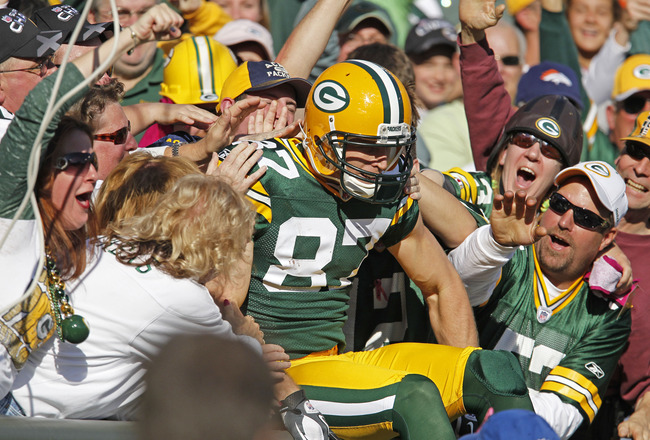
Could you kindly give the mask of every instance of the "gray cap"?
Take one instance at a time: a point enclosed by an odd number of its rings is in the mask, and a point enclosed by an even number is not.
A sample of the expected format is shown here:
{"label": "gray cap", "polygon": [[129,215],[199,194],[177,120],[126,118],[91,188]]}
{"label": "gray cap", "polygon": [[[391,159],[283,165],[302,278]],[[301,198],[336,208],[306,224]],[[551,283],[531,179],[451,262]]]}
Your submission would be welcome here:
{"label": "gray cap", "polygon": [[336,26],[336,30],[341,34],[345,34],[350,32],[357,26],[364,21],[371,19],[377,20],[380,24],[384,26],[387,32],[387,36],[390,37],[395,33],[393,24],[386,10],[376,4],[365,1],[363,1],[352,4],[343,14]]}
{"label": "gray cap", "polygon": [[409,32],[405,44],[405,52],[409,55],[419,55],[436,46],[443,45],[455,50],[457,46],[456,42],[457,34],[456,30],[450,22],[442,19],[430,19],[426,18],[420,20]]}

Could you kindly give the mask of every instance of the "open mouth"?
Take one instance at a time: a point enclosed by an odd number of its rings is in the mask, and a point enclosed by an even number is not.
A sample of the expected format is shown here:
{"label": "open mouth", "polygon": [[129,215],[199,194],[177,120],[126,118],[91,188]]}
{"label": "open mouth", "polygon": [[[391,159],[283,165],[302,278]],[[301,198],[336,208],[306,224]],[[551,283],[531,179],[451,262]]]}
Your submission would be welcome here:
{"label": "open mouth", "polygon": [[92,195],[92,191],[76,195],[76,199],[79,204],[80,204],[82,208],[87,209],[91,208],[90,207],[90,202]]}
{"label": "open mouth", "polygon": [[551,243],[551,247],[557,250],[562,250],[570,246],[570,244],[556,235],[549,235],[549,238]]}
{"label": "open mouth", "polygon": [[648,192],[648,189],[645,187],[629,179],[626,179],[626,183],[627,187],[639,192],[644,192],[642,193]]}
{"label": "open mouth", "polygon": [[534,171],[526,167],[521,167],[517,172],[517,183],[522,187],[527,187],[534,182],[535,178],[536,180],[536,175]]}

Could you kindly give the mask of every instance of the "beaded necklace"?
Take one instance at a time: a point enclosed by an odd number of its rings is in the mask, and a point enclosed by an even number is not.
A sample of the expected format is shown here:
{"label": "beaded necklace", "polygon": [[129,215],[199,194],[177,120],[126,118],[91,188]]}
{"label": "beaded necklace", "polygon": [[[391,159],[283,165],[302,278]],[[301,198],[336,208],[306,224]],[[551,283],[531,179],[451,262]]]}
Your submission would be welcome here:
{"label": "beaded necklace", "polygon": [[77,344],[86,340],[89,334],[89,327],[82,316],[74,314],[74,310],[70,304],[68,296],[65,292],[65,283],[61,278],[56,265],[56,261],[54,257],[48,249],[46,249],[46,259],[47,283],[52,311],[55,317],[58,336],[61,341]]}

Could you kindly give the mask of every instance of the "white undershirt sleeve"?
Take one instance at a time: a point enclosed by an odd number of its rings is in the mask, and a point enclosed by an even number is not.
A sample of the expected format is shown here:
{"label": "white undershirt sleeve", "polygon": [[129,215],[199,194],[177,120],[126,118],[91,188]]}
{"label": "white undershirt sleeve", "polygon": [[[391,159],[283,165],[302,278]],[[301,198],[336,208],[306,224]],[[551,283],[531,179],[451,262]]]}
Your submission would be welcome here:
{"label": "white undershirt sleeve", "polygon": [[493,239],[491,225],[484,225],[473,232],[456,248],[449,253],[448,257],[461,277],[466,289],[472,306],[480,305],[489,299],[501,274],[501,269],[513,256],[518,247],[504,246],[500,245]]}
{"label": "white undershirt sleeve", "polygon": [[529,389],[529,395],[536,414],[545,419],[562,440],[568,439],[577,429],[583,421],[583,417],[580,413],[577,408],[572,405],[562,402],[560,398],[555,394],[548,392],[542,392]]}

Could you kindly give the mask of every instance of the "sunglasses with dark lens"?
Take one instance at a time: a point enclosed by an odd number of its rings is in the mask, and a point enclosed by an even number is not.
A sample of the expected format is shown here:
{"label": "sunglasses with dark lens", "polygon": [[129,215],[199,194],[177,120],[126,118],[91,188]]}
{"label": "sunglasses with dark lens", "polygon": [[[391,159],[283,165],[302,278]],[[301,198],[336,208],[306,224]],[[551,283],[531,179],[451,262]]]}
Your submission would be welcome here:
{"label": "sunglasses with dark lens", "polygon": [[511,135],[509,142],[521,148],[527,149],[532,147],[535,143],[539,143],[541,153],[546,157],[557,161],[561,163],[564,163],[563,157],[558,149],[551,144],[544,140],[540,139],[533,135],[528,133],[519,132]]}
{"label": "sunglasses with dark lens", "polygon": [[520,64],[519,57],[515,55],[504,56],[502,57],[495,55],[495,59],[498,61],[499,59],[504,65],[509,66],[517,66]]}
{"label": "sunglasses with dark lens", "polygon": [[643,144],[642,143],[629,140],[625,141],[625,148],[623,154],[626,154],[638,161],[642,160],[644,158],[650,159],[650,149]]}
{"label": "sunglasses with dark lens", "polygon": [[94,139],[97,140],[111,142],[117,145],[120,145],[126,143],[131,127],[130,121],[129,120],[127,126],[123,127],[120,129],[112,133],[102,134],[98,134],[94,135]]}
{"label": "sunglasses with dark lens", "polygon": [[98,162],[97,157],[95,152],[91,153],[84,153],[79,152],[75,153],[70,153],[62,156],[57,159],[53,167],[58,170],[65,170],[71,167],[85,167],[86,164],[90,163],[94,166],[97,171],[98,167]]}
{"label": "sunglasses with dark lens", "polygon": [[645,107],[646,103],[649,99],[642,96],[632,96],[622,101],[621,106],[626,113],[636,115],[642,111]]}
{"label": "sunglasses with dark lens", "polygon": [[551,196],[549,200],[549,208],[557,214],[562,215],[570,209],[573,210],[573,219],[575,224],[586,229],[591,230],[603,229],[609,227],[609,222],[592,211],[574,205],[559,193],[555,192]]}

